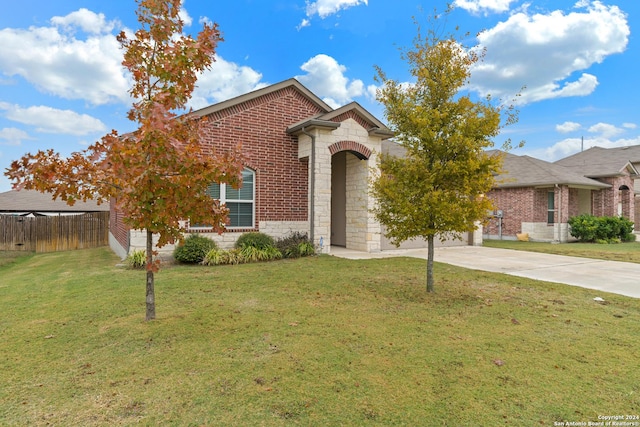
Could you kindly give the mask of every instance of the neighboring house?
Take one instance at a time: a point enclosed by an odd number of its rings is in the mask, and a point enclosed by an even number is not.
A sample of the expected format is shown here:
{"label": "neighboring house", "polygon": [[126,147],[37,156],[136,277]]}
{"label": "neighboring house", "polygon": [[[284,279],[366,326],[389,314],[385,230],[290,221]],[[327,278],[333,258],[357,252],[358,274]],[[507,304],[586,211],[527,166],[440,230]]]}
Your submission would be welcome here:
{"label": "neighboring house", "polygon": [[42,216],[56,216],[75,215],[93,212],[102,212],[109,211],[109,204],[105,203],[99,205],[95,202],[91,200],[86,202],[78,201],[72,206],[61,200],[53,200],[52,195],[33,190],[13,190],[6,192],[0,193],[0,215],[29,216],[29,217]]}
{"label": "neighboring house", "polygon": [[598,216],[616,216],[621,215],[633,221],[635,216],[634,211],[634,180],[637,176],[637,168],[628,160],[615,160],[621,157],[605,149],[594,148],[552,163],[530,157],[504,153],[503,173],[496,177],[497,185],[487,196],[493,200],[497,208],[492,214],[488,224],[484,228],[484,238],[515,239],[518,233],[527,234],[531,240],[565,242],[571,240],[568,223],[570,217],[582,214],[590,214]]}
{"label": "neighboring house", "polygon": [[557,161],[556,164],[563,166],[575,172],[611,185],[609,192],[604,192],[602,197],[594,201],[594,215],[623,216],[635,222],[635,231],[640,230],[640,145],[611,148],[594,147]]}
{"label": "neighboring house", "polygon": [[[290,79],[202,109],[194,112],[205,119],[203,143],[214,149],[229,149],[241,142],[246,161],[243,176],[243,188],[236,190],[213,184],[209,194],[225,203],[230,210],[230,222],[225,233],[217,235],[205,227],[187,224],[187,232],[203,233],[217,241],[221,247],[231,247],[243,232],[260,231],[277,238],[296,232],[307,233],[319,250],[327,254],[333,244],[351,249],[372,252],[392,247],[383,234],[380,225],[369,211],[374,202],[368,191],[368,183],[372,169],[377,166],[377,154],[390,150],[401,152],[397,144],[388,140],[394,135],[384,124],[357,103],[353,102],[334,110],[295,79]],[[111,247],[123,257],[132,249],[145,249],[144,231],[127,229],[118,213],[112,206]],[[463,242],[453,241],[449,244],[467,244],[474,240],[464,236]],[[425,245],[425,242],[408,242],[406,246]],[[174,247],[165,247],[160,250],[171,251]],[[482,233],[477,233],[476,244]]]}
{"label": "neighboring house", "polygon": [[107,203],[99,205],[93,201],[84,202],[78,201],[72,206],[61,200],[53,200],[51,194],[30,190],[0,192],[0,250],[15,250],[41,252],[49,252],[106,246],[108,241],[109,207]]}

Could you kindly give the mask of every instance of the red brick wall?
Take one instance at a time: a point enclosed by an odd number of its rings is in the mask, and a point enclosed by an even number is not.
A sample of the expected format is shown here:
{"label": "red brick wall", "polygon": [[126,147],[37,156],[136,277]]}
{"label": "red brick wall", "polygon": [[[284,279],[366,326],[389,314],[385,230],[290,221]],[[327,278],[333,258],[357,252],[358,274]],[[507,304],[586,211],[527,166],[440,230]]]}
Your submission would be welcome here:
{"label": "red brick wall", "polygon": [[[531,222],[548,222],[548,193],[555,190],[552,188],[544,188],[540,189],[531,189],[534,193],[533,204],[533,214]],[[557,208],[557,199],[555,202]],[[555,215],[554,220],[555,222]]]}
{"label": "red brick wall", "polygon": [[123,221],[123,213],[116,209],[116,204],[115,199],[112,198],[110,202],[110,224],[109,228],[111,233],[124,249],[128,251],[129,245],[129,228]]}
{"label": "red brick wall", "polygon": [[[496,208],[503,211],[502,230],[502,235],[514,236],[521,231],[521,222],[532,222],[536,221],[536,212],[534,212],[534,204],[536,195],[536,190],[529,188],[508,188],[506,189],[494,189],[486,195],[493,201]],[[492,218],[485,227],[484,234],[499,235],[499,222],[497,218]],[[546,203],[546,191],[545,193],[545,205]]]}
{"label": "red brick wall", "polygon": [[256,229],[259,221],[306,221],[308,217],[308,163],[306,159],[299,161],[297,138],[286,133],[286,127],[323,112],[295,89],[289,87],[209,115],[203,129],[205,135],[202,142],[210,146],[212,150],[226,150],[240,143],[247,160],[245,165],[256,171]]}
{"label": "red brick wall", "polygon": [[[618,203],[622,203],[622,215],[632,221],[635,219],[635,209],[631,209],[634,204],[633,180],[629,175],[624,176],[598,179],[600,181],[612,185],[610,189],[605,189],[595,192],[593,200],[593,214],[597,216],[618,216]],[[630,190],[618,190],[622,186],[627,186]]]}

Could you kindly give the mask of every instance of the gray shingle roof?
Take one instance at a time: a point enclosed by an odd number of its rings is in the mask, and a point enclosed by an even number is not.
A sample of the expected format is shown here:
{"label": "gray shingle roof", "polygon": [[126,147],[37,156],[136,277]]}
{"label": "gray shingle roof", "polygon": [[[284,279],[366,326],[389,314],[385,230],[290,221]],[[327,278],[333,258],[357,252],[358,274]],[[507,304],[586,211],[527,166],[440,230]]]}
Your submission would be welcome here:
{"label": "gray shingle roof", "polygon": [[596,189],[603,188],[609,188],[610,185],[585,177],[584,175],[573,170],[560,165],[548,162],[528,156],[520,156],[509,153],[502,153],[504,156],[503,173],[495,177],[499,188],[541,186],[556,185],[554,184]]}
{"label": "gray shingle roof", "polygon": [[634,167],[640,167],[640,145],[633,146],[612,148],[593,147],[560,160],[556,161],[555,164],[566,167],[585,176],[594,177],[615,176],[620,174],[626,168],[635,173]]}
{"label": "gray shingle roof", "polygon": [[82,202],[78,201],[71,207],[65,202],[59,199],[54,201],[51,195],[32,190],[23,190],[17,191],[13,190],[6,192],[0,193],[0,212],[86,212],[109,211],[109,203],[103,203],[100,205],[93,201]]}
{"label": "gray shingle roof", "polygon": [[398,157],[406,157],[406,151],[405,147],[398,143],[392,140],[382,140],[382,152],[385,154],[389,154]]}

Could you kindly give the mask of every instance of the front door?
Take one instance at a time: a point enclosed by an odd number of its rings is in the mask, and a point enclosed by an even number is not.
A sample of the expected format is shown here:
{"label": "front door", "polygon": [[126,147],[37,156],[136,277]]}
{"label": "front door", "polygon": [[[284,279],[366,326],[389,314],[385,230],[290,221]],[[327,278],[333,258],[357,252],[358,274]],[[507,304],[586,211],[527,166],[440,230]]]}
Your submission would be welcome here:
{"label": "front door", "polygon": [[341,151],[332,156],[331,196],[331,245],[346,247],[346,157],[347,151]]}

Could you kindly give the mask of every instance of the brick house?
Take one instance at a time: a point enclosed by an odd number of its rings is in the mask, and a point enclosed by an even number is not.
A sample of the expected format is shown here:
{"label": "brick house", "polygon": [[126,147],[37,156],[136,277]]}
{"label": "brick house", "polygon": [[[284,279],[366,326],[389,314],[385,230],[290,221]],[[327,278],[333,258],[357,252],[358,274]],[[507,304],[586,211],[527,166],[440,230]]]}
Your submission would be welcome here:
{"label": "brick house", "polygon": [[[237,190],[214,184],[210,187],[211,195],[226,203],[230,211],[230,224],[222,235],[208,232],[208,228],[187,224],[187,232],[203,233],[217,241],[220,247],[231,247],[243,232],[260,231],[277,238],[296,232],[305,232],[322,252],[329,253],[331,245],[369,252],[392,248],[369,209],[374,202],[368,191],[368,181],[372,168],[376,166],[378,153],[398,149],[398,144],[391,142],[392,132],[381,122],[357,103],[353,102],[334,110],[295,79],[290,79],[202,109],[194,112],[206,120],[203,143],[213,148],[230,148],[241,142],[246,159],[242,188]],[[122,257],[132,249],[145,249],[144,231],[127,229],[112,203],[111,246]],[[467,244],[474,239],[465,236],[462,242],[453,241],[448,244]],[[419,241],[407,242],[406,247],[427,244]],[[161,251],[170,252],[174,248],[166,246]]]}
{"label": "brick house", "polygon": [[634,190],[634,181],[639,176],[634,162],[624,159],[624,149],[606,149],[596,147],[552,163],[530,157],[503,153],[504,157],[503,173],[497,177],[498,184],[487,196],[493,200],[497,208],[492,214],[484,229],[484,238],[516,239],[516,233],[526,233],[531,240],[565,242],[572,239],[569,234],[568,219],[573,216],[583,214],[590,214],[598,216],[623,216],[634,222],[636,205]]}

